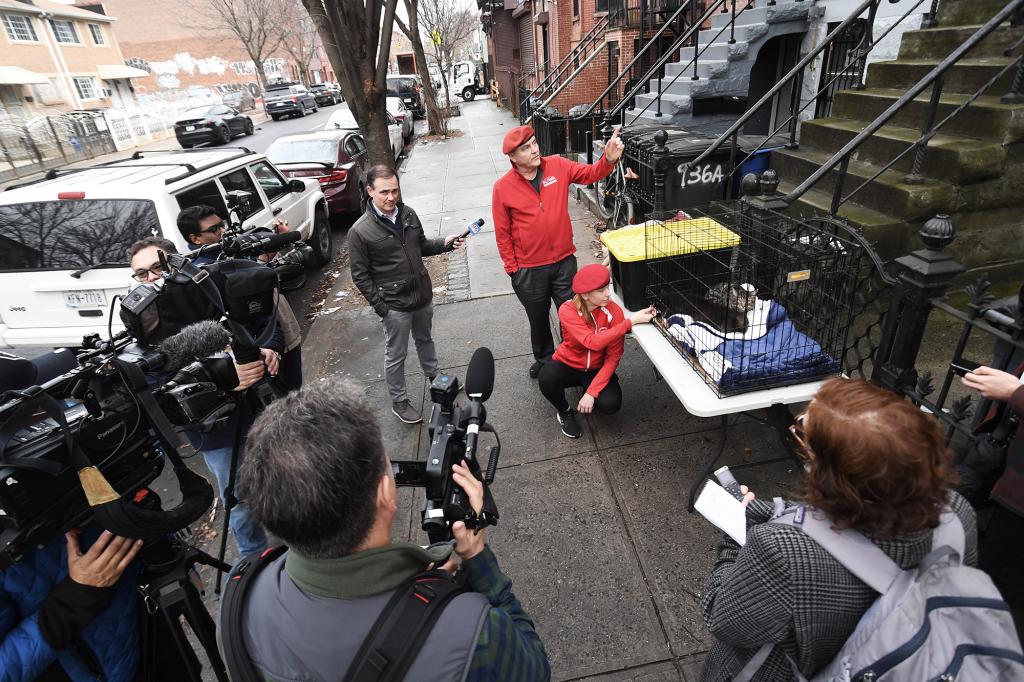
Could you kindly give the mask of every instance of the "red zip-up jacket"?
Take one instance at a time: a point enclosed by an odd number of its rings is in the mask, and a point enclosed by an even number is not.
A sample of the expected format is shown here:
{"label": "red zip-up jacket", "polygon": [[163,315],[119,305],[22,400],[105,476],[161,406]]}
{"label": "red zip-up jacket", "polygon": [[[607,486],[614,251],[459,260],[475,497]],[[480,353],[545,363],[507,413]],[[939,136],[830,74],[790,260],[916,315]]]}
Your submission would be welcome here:
{"label": "red zip-up jacket", "polygon": [[554,353],[552,358],[581,371],[599,370],[586,392],[596,399],[607,384],[615,371],[624,351],[624,335],[632,329],[632,322],[624,317],[623,311],[616,303],[609,301],[606,307],[593,310],[588,321],[577,310],[574,302],[570,300],[560,306],[558,313],[563,333],[563,340]]}
{"label": "red zip-up jacket", "polygon": [[603,156],[591,165],[575,163],[559,156],[542,157],[539,171],[542,175],[540,193],[513,167],[494,184],[492,195],[492,213],[498,250],[507,273],[511,274],[523,267],[536,267],[556,263],[575,252],[572,227],[568,211],[568,199],[570,184],[591,184],[609,175],[615,167]]}

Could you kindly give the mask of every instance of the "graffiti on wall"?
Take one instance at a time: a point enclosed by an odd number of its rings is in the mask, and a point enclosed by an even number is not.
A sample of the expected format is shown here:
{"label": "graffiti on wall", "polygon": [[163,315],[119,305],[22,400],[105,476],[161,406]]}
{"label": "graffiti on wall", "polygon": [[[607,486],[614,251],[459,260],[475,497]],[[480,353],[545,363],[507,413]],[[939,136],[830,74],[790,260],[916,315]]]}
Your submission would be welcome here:
{"label": "graffiti on wall", "polygon": [[[279,75],[283,73],[285,62],[284,58],[272,57],[263,61],[264,72],[269,76]],[[230,63],[230,67],[234,70],[237,75],[255,75],[256,71],[255,64],[252,60],[247,61],[235,61]]]}
{"label": "graffiti on wall", "polygon": [[[200,58],[193,57],[189,52],[176,53],[171,59],[160,61],[152,61],[137,57],[125,59],[127,65],[142,69],[154,75],[158,86],[170,90],[181,88],[183,84],[182,78],[187,76],[202,75],[224,75],[230,71],[239,76],[253,76],[257,73],[254,61],[228,61],[216,55]],[[283,75],[286,63],[284,58],[271,57],[263,61],[264,72],[271,77]]]}

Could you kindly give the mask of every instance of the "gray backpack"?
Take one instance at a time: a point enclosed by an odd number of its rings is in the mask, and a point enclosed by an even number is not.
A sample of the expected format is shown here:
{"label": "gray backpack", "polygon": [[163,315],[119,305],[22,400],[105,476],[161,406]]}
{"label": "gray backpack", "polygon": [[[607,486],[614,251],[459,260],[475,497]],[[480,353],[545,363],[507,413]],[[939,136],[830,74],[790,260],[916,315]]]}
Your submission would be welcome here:
{"label": "gray backpack", "polygon": [[[932,550],[916,568],[904,571],[864,535],[852,530],[836,531],[823,513],[796,506],[771,521],[800,528],[846,568],[881,595],[863,616],[835,659],[814,675],[811,682],[908,682],[997,681],[1024,680],[1024,660],[1009,609],[986,573],[961,564],[966,536],[959,518],[947,509],[933,535]],[[775,645],[767,644],[754,655],[733,682],[749,682],[768,657]],[[794,661],[790,659],[796,681],[805,682]]]}

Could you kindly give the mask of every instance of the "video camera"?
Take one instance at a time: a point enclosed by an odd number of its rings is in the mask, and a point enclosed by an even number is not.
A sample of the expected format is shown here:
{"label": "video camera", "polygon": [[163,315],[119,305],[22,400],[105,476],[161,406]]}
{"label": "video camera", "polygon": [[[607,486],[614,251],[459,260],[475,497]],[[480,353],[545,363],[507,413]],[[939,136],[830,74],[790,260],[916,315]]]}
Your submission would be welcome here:
{"label": "video camera", "polygon": [[[212,503],[213,491],[206,479],[188,470],[182,460],[196,453],[174,426],[225,418],[234,403],[225,394],[239,383],[230,357],[223,353],[188,362],[194,351],[194,329],[181,338],[168,339],[159,349],[140,347],[124,334],[105,342],[91,337],[76,359],[77,366],[40,384],[9,389],[0,398],[0,569],[16,563],[27,549],[48,543],[54,536],[94,518],[101,527],[129,538],[155,539],[181,529],[198,519]],[[166,511],[135,505],[133,500],[161,472],[166,458],[172,462],[184,500],[175,508]],[[148,383],[146,374],[173,371],[171,380],[153,389]],[[228,334],[215,323],[207,322],[220,330],[220,337],[207,342],[224,348]],[[16,383],[40,380],[18,368]],[[0,372],[12,372],[11,363],[3,363]]]}
{"label": "video camera", "polygon": [[[392,461],[396,485],[402,487],[424,487],[426,496],[421,513],[422,527],[432,543],[451,540],[451,525],[462,520],[467,527],[476,529],[498,524],[499,512],[488,487],[495,477],[500,451],[500,440],[496,431],[486,421],[485,401],[490,397],[494,382],[494,360],[489,348],[479,348],[473,354],[467,372],[465,388],[469,404],[466,409],[454,403],[460,389],[458,379],[440,373],[431,384],[432,411],[429,424],[431,446],[425,462],[413,461]],[[452,465],[463,462],[483,484],[484,501],[481,513],[476,514],[463,490],[452,479]],[[488,448],[488,461],[483,474],[476,454],[479,432],[493,433],[498,443]]]}

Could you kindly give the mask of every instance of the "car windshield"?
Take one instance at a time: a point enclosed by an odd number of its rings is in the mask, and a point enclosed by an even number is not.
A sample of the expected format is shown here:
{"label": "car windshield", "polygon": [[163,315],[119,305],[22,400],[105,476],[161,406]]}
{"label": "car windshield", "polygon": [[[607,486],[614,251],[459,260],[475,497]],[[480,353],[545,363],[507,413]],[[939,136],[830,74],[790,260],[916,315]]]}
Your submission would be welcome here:
{"label": "car windshield", "polygon": [[127,263],[127,249],[135,241],[161,232],[159,220],[153,202],[148,200],[87,200],[32,202],[0,206],[0,270],[8,271],[79,268],[98,263]]}
{"label": "car windshield", "polygon": [[211,115],[213,107],[205,106],[203,107],[198,107],[186,110],[182,116],[182,118],[198,118]]}
{"label": "car windshield", "polygon": [[387,79],[387,94],[400,94],[404,92],[407,92],[413,89],[413,83],[412,79],[400,78],[396,79]]}
{"label": "car windshield", "polygon": [[336,163],[338,152],[338,141],[334,139],[280,139],[272,144],[267,148],[266,155],[274,164],[310,162]]}
{"label": "car windshield", "polygon": [[355,119],[351,110],[347,108],[333,112],[324,128],[328,130],[335,129],[353,129],[358,130],[359,126]]}

